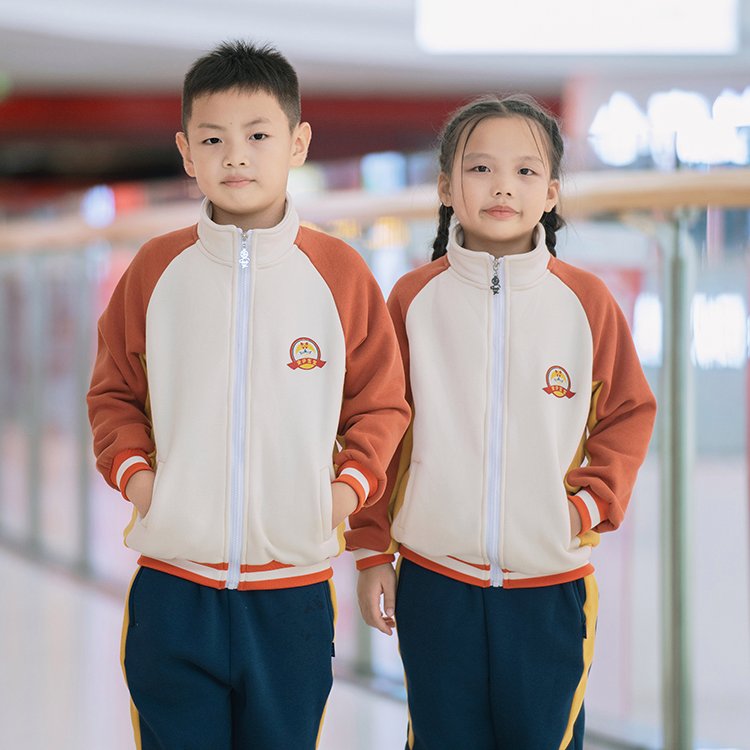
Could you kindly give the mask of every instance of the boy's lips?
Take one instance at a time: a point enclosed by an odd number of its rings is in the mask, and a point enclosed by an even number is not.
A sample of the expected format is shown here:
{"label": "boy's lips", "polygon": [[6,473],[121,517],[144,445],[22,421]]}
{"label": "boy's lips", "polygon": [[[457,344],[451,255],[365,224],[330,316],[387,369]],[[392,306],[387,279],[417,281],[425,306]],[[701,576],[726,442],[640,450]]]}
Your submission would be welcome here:
{"label": "boy's lips", "polygon": [[248,185],[253,181],[248,178],[240,177],[231,177],[233,178],[228,178],[222,181],[222,185],[223,184],[231,188],[238,187],[243,187]]}

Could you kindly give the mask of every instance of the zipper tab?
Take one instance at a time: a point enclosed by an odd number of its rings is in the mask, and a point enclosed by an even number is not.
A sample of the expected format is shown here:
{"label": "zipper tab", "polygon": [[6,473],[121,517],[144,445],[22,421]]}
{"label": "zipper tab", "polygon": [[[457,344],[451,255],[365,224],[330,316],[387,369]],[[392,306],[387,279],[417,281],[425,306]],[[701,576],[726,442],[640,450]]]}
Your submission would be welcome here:
{"label": "zipper tab", "polygon": [[247,247],[248,233],[243,231],[241,234],[241,246],[239,256],[239,264],[243,270],[248,267],[250,260],[249,252]]}
{"label": "zipper tab", "polygon": [[498,266],[499,268],[499,258],[494,258],[492,262],[492,266],[493,274],[491,281],[490,288],[494,296],[500,292],[500,284]]}

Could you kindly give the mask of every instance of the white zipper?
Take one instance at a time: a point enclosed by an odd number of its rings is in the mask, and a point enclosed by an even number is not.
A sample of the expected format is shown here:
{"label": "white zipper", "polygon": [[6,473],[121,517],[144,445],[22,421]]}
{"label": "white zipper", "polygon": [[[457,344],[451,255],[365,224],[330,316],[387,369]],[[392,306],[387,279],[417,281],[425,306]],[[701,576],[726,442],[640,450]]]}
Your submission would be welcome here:
{"label": "white zipper", "polygon": [[500,558],[502,454],[503,448],[502,432],[503,416],[504,366],[505,328],[505,298],[503,274],[503,259],[494,258],[492,262],[492,277],[490,282],[492,327],[490,392],[490,412],[488,442],[488,452],[489,460],[487,490],[486,539],[488,557],[490,564],[490,585],[496,587],[502,586],[503,578]]}
{"label": "white zipper", "polygon": [[238,265],[235,348],[234,388],[232,404],[231,470],[230,521],[230,539],[227,581],[226,585],[228,589],[237,589],[240,579],[244,524],[244,484],[246,456],[246,413],[248,345],[251,277],[248,243],[250,232],[241,232]]}

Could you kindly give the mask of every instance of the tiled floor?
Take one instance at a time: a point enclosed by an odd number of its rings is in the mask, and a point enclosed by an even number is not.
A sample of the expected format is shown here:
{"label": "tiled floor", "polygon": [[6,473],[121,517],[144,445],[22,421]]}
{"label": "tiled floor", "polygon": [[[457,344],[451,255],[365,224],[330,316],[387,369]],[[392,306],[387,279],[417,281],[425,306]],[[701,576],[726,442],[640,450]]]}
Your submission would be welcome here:
{"label": "tiled floor", "polygon": [[[70,577],[39,566],[0,548],[0,748],[7,750],[132,750],[133,744],[128,708],[129,700],[120,668],[119,653],[122,607],[113,595],[105,594]],[[405,705],[367,692],[339,679],[330,698],[320,750],[382,750],[403,747],[405,732]]]}

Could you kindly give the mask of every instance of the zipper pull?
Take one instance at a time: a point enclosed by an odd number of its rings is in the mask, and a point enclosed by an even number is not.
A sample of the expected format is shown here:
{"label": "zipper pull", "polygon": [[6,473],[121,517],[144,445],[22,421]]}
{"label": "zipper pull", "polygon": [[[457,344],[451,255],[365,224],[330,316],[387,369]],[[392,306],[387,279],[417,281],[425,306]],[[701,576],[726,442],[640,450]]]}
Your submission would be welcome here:
{"label": "zipper pull", "polygon": [[492,264],[493,272],[493,276],[491,280],[490,288],[494,296],[500,292],[500,282],[498,274],[499,259],[494,257]]}
{"label": "zipper pull", "polygon": [[243,270],[248,267],[250,261],[249,258],[249,252],[247,248],[247,238],[248,240],[247,232],[242,232],[241,237],[241,247],[239,257],[239,264]]}

